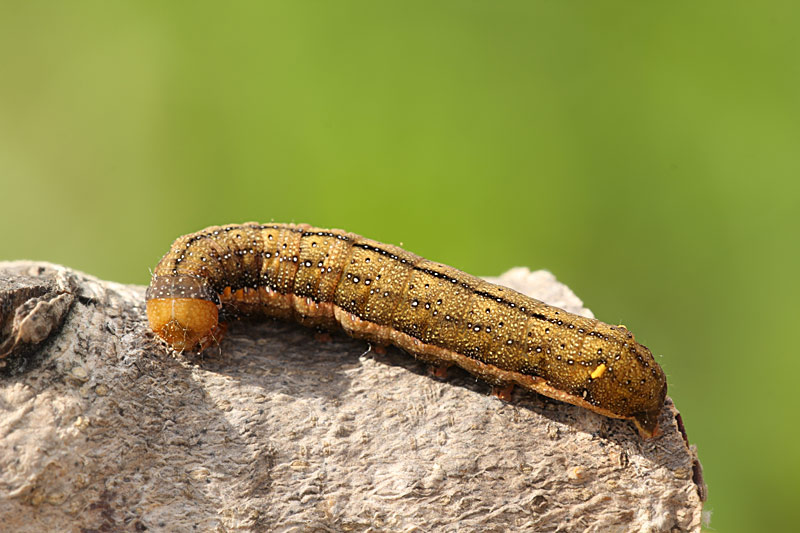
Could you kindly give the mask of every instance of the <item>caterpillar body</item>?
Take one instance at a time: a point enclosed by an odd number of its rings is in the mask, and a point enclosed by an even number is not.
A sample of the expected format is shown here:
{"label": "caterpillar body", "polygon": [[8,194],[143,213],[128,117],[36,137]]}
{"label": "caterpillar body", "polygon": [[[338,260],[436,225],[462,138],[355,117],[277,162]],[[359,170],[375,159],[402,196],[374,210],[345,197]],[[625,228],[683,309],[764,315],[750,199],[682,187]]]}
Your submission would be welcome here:
{"label": "caterpillar body", "polygon": [[243,314],[295,319],[306,326],[328,327],[341,326],[347,334],[382,345],[393,344],[427,362],[444,366],[454,364],[495,385],[517,385],[613,418],[631,419],[644,439],[658,435],[658,416],[666,396],[665,375],[647,348],[637,342],[627,329],[573,314],[452,268],[423,258],[402,249],[339,230],[320,229],[306,225],[248,223],[213,227],[179,237],[155,268],[147,294],[147,315],[152,330],[176,350],[202,350],[220,339],[226,320]]}

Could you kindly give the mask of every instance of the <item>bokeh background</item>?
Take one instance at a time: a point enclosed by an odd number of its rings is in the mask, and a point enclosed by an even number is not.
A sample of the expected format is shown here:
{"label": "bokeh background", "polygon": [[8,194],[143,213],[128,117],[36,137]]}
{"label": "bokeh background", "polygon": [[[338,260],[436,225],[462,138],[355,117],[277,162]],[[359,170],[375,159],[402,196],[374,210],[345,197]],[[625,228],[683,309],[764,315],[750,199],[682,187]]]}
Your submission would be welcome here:
{"label": "bokeh background", "polygon": [[800,479],[797,412],[800,193],[800,8],[796,2],[677,1],[665,2],[444,1],[362,2],[0,2],[0,7],[0,259],[44,259],[122,282],[146,284],[150,270],[176,236],[213,224],[249,221],[304,222],[354,231],[480,275],[494,275],[516,265],[548,269],[572,287],[601,320],[626,324],[656,355],[668,374],[670,393],[683,414],[690,440],[698,446],[710,491],[711,531],[784,531],[796,526]]}

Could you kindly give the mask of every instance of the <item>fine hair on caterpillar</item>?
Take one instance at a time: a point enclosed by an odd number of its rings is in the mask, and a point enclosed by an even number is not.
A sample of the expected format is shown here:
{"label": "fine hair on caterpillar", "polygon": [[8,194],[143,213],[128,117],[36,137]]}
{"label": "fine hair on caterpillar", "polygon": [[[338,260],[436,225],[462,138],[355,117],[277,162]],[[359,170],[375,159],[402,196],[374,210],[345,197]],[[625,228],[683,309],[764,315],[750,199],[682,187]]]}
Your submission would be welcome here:
{"label": "fine hair on caterpillar", "polygon": [[250,223],[211,227],[178,238],[155,268],[147,294],[147,314],[152,330],[177,351],[201,351],[223,337],[226,318],[258,315],[295,320],[304,325],[323,328],[342,327],[347,334],[379,346],[392,344],[429,363],[443,367],[454,364],[498,387],[515,385],[612,417],[632,420],[643,438],[658,435],[658,417],[666,396],[666,377],[650,352],[626,328],[576,315],[445,265],[426,260],[400,248],[340,230],[322,229],[304,225]]}

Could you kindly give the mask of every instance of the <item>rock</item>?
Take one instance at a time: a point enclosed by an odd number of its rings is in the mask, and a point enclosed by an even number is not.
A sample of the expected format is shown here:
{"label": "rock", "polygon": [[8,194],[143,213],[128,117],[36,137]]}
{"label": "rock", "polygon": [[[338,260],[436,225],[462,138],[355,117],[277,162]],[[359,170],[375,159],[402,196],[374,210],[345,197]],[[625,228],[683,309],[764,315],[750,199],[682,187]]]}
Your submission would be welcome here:
{"label": "rock", "polygon": [[[0,297],[27,316],[38,306],[43,325],[28,348],[9,352],[0,382],[0,516],[9,531],[349,531],[699,531],[705,490],[695,448],[688,446],[680,417],[669,397],[661,414],[662,437],[643,442],[631,424],[517,389],[510,404],[489,395],[490,387],[455,368],[444,382],[429,376],[423,364],[394,348],[379,356],[366,343],[337,334],[330,343],[316,340],[313,330],[278,321],[233,323],[221,345],[199,356],[173,355],[150,333],[144,311],[144,287],[116,284],[44,262],[0,263]],[[498,281],[555,305],[590,316],[577,297],[548,273],[514,269]],[[32,289],[26,298],[10,298],[21,285]],[[1,329],[0,347],[12,337]]]}

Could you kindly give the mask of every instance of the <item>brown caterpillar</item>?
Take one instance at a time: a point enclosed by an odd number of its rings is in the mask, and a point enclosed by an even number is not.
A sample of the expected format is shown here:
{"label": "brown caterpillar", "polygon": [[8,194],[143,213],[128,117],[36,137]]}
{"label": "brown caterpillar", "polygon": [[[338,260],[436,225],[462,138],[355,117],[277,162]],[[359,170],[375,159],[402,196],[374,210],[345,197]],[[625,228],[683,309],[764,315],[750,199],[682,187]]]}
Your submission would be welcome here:
{"label": "brown caterpillar", "polygon": [[155,268],[147,294],[147,314],[152,329],[175,350],[202,350],[220,339],[225,327],[218,319],[253,314],[295,319],[304,325],[330,327],[339,324],[349,335],[382,345],[393,344],[425,361],[444,366],[454,364],[495,385],[517,385],[613,418],[631,419],[644,439],[658,435],[658,416],[666,396],[666,377],[648,349],[635,341],[628,329],[576,315],[441,264],[432,262],[392,245],[376,242],[351,233],[302,225],[248,223],[239,225],[215,226],[178,238]]}

